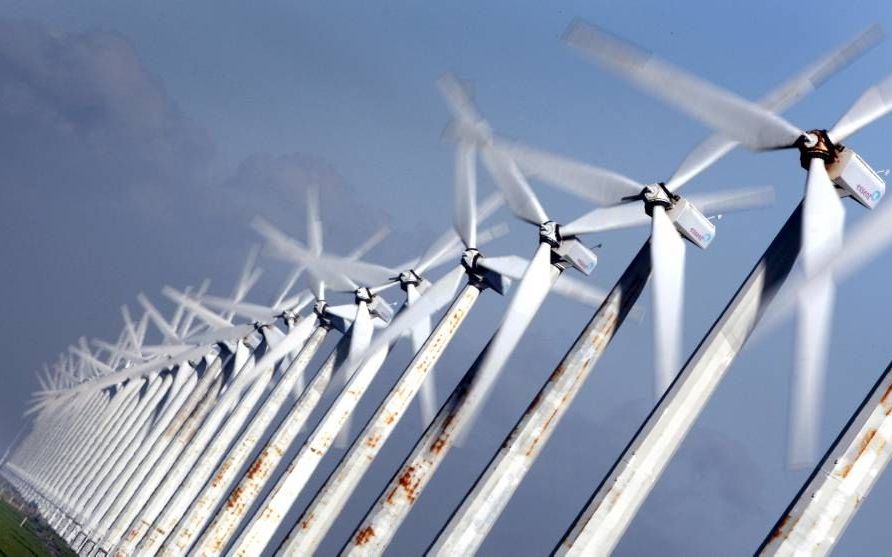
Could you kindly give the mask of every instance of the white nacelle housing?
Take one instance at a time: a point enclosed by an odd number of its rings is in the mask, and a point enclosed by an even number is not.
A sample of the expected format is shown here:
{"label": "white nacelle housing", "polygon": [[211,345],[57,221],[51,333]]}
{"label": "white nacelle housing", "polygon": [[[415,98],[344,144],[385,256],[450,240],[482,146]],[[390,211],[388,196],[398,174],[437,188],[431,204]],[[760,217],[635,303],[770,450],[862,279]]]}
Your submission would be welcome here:
{"label": "white nacelle housing", "polygon": [[692,204],[687,200],[681,197],[667,213],[679,232],[686,238],[702,249],[706,249],[714,238],[715,234],[715,227],[709,219],[707,218]]}
{"label": "white nacelle housing", "polygon": [[838,153],[837,159],[827,168],[830,177],[834,184],[841,188],[853,197],[858,202],[871,209],[875,207],[885,193],[885,182],[859,155],[850,149],[845,149]]}
{"label": "white nacelle housing", "polygon": [[597,264],[598,259],[596,254],[579,241],[575,239],[565,239],[555,251],[562,261],[587,275],[591,274]]}

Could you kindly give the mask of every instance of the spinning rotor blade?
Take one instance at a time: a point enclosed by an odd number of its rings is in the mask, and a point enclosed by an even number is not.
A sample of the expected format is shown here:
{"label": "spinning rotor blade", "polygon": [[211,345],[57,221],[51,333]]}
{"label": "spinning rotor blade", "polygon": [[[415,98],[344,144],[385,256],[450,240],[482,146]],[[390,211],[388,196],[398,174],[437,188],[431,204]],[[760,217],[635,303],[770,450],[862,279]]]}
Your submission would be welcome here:
{"label": "spinning rotor blade", "polygon": [[213,344],[242,339],[247,337],[256,330],[256,326],[249,324],[243,325],[232,325],[224,328],[209,330],[189,337],[185,340],[189,343],[201,345]]}
{"label": "spinning rotor blade", "polygon": [[143,293],[138,293],[137,299],[147,313],[149,317],[159,330],[166,341],[172,341],[174,342],[179,340],[177,333],[169,325],[158,310]]}
{"label": "spinning rotor blade", "polygon": [[684,284],[685,242],[679,235],[663,207],[655,206],[653,210],[653,221],[651,243],[653,286],[655,362],[656,372],[655,395],[658,400],[671,383],[681,364]]}
{"label": "spinning rotor blade", "polygon": [[169,286],[165,286],[161,292],[170,299],[187,307],[195,313],[200,318],[210,325],[211,327],[222,328],[230,326],[231,322],[204,307],[197,301],[189,297]]}
{"label": "spinning rotor blade", "polygon": [[541,243],[515,290],[499,328],[486,350],[476,374],[472,388],[474,400],[469,408],[466,424],[474,424],[495,383],[504,367],[550,290],[553,283],[553,275],[551,261],[551,246]]}
{"label": "spinning rotor blade", "polygon": [[[790,466],[802,466],[813,463],[817,455],[824,382],[829,336],[831,329],[835,289],[832,276],[808,286],[800,295],[796,350],[797,354],[794,369],[790,432]],[[803,205],[803,226],[801,254],[805,276],[811,276],[827,262],[838,254],[842,244],[845,213],[843,205],[821,159],[813,158],[810,162]]]}
{"label": "spinning rotor blade", "polygon": [[614,172],[516,143],[498,142],[494,148],[502,152],[516,162],[521,171],[527,176],[539,179],[553,186],[603,206],[615,205],[629,198],[640,195],[644,185],[622,175]]}
{"label": "spinning rotor blade", "polygon": [[456,151],[454,196],[454,226],[464,244],[469,248],[475,248],[477,243],[476,230],[477,221],[476,208],[476,149],[470,142],[459,141]]}
{"label": "spinning rotor blade", "polygon": [[652,94],[663,99],[698,120],[736,140],[753,150],[764,150],[790,147],[803,135],[802,131],[771,111],[707,82],[665,62],[623,40],[616,38],[589,24],[576,20],[570,26],[564,36],[566,42],[611,70]]}
{"label": "spinning rotor blade", "polygon": [[486,148],[481,151],[484,164],[502,193],[507,203],[516,216],[534,225],[538,225],[549,220],[539,201],[514,161],[503,153],[490,148]]}
{"label": "spinning rotor blade", "polygon": [[274,308],[270,308],[262,305],[243,302],[234,302],[230,300],[213,296],[205,296],[200,300],[203,303],[221,310],[225,310],[248,318],[259,323],[268,323],[274,321],[276,316],[282,312]]}
{"label": "spinning rotor blade", "polygon": [[[606,298],[606,293],[602,290],[566,274],[562,274],[553,285],[554,292],[568,298],[590,306],[597,307]],[[478,260],[478,265],[514,280],[521,280],[529,265],[529,261],[520,256],[512,255],[511,256],[485,257]]]}
{"label": "spinning rotor blade", "polygon": [[439,88],[447,102],[447,105],[460,126],[466,133],[470,133],[470,138],[474,143],[485,142],[489,141],[492,135],[491,129],[474,105],[466,86],[462,83],[453,74],[444,74],[437,82]]}
{"label": "spinning rotor blade", "polygon": [[734,191],[686,196],[688,200],[707,217],[730,212],[766,207],[774,203],[775,199],[774,189],[769,187],[734,190]]}
{"label": "spinning rotor blade", "polygon": [[319,192],[317,187],[314,186],[307,189],[307,244],[311,252],[317,256],[321,255],[323,250],[322,241],[322,224],[320,215],[319,200]]}
{"label": "spinning rotor blade", "polygon": [[352,356],[349,364],[345,366],[349,371],[355,368],[368,356],[383,348],[390,346],[411,330],[420,322],[427,319],[453,299],[465,274],[464,267],[458,266],[434,283],[413,303],[398,313],[386,328],[380,331],[363,354]]}
{"label": "spinning rotor blade", "polygon": [[[873,25],[850,41],[836,49],[761,99],[758,103],[766,109],[777,113],[781,113],[813,91],[830,77],[844,68],[867,50],[878,43],[884,34],[880,25]],[[739,143],[729,137],[719,134],[715,134],[696,147],[685,159],[666,184],[668,190],[674,192],[733,149]]]}
{"label": "spinning rotor blade", "polygon": [[616,206],[596,209],[561,227],[560,232],[565,236],[575,236],[594,233],[602,231],[646,225],[652,219],[645,211],[644,201],[636,200]]}
{"label": "spinning rotor blade", "polygon": [[889,76],[878,84],[865,91],[853,105],[832,128],[827,132],[833,142],[838,143],[843,141],[864,127],[888,113],[892,108],[892,76]]}

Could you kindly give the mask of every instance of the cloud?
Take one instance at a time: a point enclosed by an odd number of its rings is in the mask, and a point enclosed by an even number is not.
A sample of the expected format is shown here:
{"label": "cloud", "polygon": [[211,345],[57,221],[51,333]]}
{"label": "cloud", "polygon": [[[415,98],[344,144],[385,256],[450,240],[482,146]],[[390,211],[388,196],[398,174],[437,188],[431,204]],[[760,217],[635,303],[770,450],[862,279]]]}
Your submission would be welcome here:
{"label": "cloud", "polygon": [[248,244],[258,241],[247,225],[253,215],[261,213],[303,238],[304,188],[313,183],[322,188],[323,212],[337,205],[339,219],[350,219],[350,227],[326,226],[327,240],[336,247],[371,229],[383,218],[359,206],[333,164],[307,154],[254,154],[230,170],[215,158],[215,142],[201,125],[188,117],[122,34],[110,31],[56,32],[36,23],[0,19],[0,182],[4,196],[0,209],[0,251],[7,263],[0,272],[3,311],[12,318],[0,322],[0,333],[5,342],[7,387],[0,395],[0,439],[11,439],[27,394],[37,386],[30,373],[81,335],[115,337],[120,325],[119,307],[144,289],[153,300],[164,303],[157,291],[165,284],[183,286],[213,277],[212,291],[228,294]]}

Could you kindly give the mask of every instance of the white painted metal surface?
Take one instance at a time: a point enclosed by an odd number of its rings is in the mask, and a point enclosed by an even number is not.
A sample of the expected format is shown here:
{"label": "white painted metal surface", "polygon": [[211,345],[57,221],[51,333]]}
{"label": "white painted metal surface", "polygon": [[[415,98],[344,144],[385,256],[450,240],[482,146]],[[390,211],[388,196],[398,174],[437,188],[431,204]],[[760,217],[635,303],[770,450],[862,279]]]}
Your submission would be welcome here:
{"label": "white painted metal surface", "polygon": [[588,376],[639,297],[650,274],[650,244],[645,243],[600,307],[538,393],[523,415],[439,535],[427,554],[443,556],[475,554],[485,539],[583,385]]}
{"label": "white painted metal surface", "polygon": [[480,293],[479,288],[469,284],[461,292],[375,413],[320,491],[316,495],[294,527],[282,548],[285,553],[298,554],[309,554],[314,552],[349,499],[354,490],[407,410],[413,399],[427,379],[429,371],[433,368],[474,305]]}
{"label": "white painted metal surface", "polygon": [[579,516],[556,550],[557,555],[605,555],[610,554],[688,432],[752,331],[777,288],[784,282],[796,259],[799,250],[801,227],[801,204],[793,213],[670,387]]}
{"label": "white painted metal surface", "polygon": [[758,555],[794,556],[799,555],[825,555],[831,552],[892,457],[892,365],[889,365],[879,379],[796,497],[759,548]]}

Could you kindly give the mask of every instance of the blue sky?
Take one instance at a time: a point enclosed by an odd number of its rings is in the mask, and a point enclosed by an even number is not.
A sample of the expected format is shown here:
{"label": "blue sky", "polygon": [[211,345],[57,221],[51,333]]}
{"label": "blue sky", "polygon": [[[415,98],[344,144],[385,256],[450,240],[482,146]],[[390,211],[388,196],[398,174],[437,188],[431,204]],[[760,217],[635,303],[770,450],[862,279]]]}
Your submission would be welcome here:
{"label": "blue sky", "polygon": [[[260,5],[233,2],[153,3],[0,2],[5,31],[0,42],[0,178],[5,179],[1,250],[4,318],[0,328],[8,385],[0,395],[0,441],[11,441],[33,382],[31,372],[81,335],[111,337],[120,329],[119,307],[142,289],[160,302],[160,286],[193,284],[211,276],[216,293],[226,294],[254,237],[246,223],[258,212],[302,237],[302,191],[310,181],[322,183],[327,241],[342,252],[383,222],[394,228],[393,240],[371,256],[394,264],[418,252],[449,223],[452,149],[440,139],[449,116],[433,82],[446,70],[473,81],[478,105],[497,132],[621,172],[645,183],[665,179],[708,130],[585,62],[558,38],[573,17],[582,16],[748,98],[755,98],[873,22],[892,27],[892,8],[886,2],[822,3],[730,2],[673,4],[660,2],[564,2],[558,8],[536,3],[458,3],[439,9],[416,3],[271,2]],[[807,475],[785,469],[784,458],[792,327],[789,322],[743,352],[621,543],[617,553],[738,554],[752,552]],[[482,550],[540,554],[553,546],[652,405],[649,294],[644,292],[642,323],[629,322],[617,337]],[[693,192],[762,185],[776,186],[778,203],[768,210],[725,217],[710,251],[688,250],[685,346],[689,355],[801,196],[804,175],[793,152],[753,154],[737,150],[685,188]],[[423,549],[592,312],[555,298],[546,307],[508,367],[490,409],[466,446],[454,452],[395,542],[398,554],[413,554]],[[840,287],[824,419],[824,443],[829,443],[889,360],[885,323],[887,259],[878,261]],[[892,41],[885,41],[788,113],[803,128],[829,127],[861,91],[892,72]],[[336,550],[411,445],[420,425],[410,418],[398,431],[324,548]],[[883,478],[838,547],[841,554],[869,552],[892,542],[892,532],[879,527],[892,499],[892,481]],[[452,385],[496,322],[505,302],[488,295],[440,369],[443,385]],[[646,237],[645,229],[603,235],[594,283],[609,288]],[[848,143],[877,169],[892,167],[888,118],[859,133]],[[588,209],[581,201],[534,184],[550,214],[564,222]],[[511,236],[488,248],[489,253],[532,253],[534,230],[514,220]],[[258,302],[284,278],[282,266],[264,260],[266,271]],[[402,350],[368,398],[380,397],[407,357]],[[850,224],[865,215],[862,208],[847,202]],[[335,461],[330,459],[313,481],[321,482]],[[492,188],[480,171],[482,190]]]}

